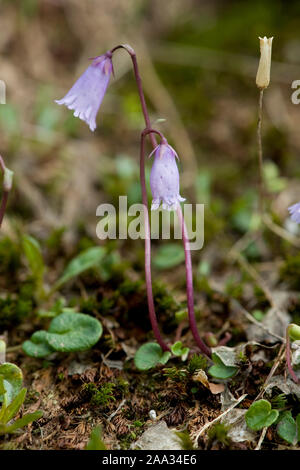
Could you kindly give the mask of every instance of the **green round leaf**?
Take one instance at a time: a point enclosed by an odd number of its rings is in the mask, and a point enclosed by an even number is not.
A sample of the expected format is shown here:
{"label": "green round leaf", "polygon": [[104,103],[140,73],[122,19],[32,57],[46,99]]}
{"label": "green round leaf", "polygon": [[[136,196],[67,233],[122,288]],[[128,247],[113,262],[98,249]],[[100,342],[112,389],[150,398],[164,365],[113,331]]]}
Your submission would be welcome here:
{"label": "green round leaf", "polygon": [[278,435],[287,442],[291,444],[296,444],[297,440],[297,426],[295,421],[292,416],[290,411],[286,411],[282,416],[278,424],[277,431]]}
{"label": "green round leaf", "polygon": [[5,392],[4,394],[0,395],[0,402],[5,401],[6,405],[10,404],[13,400],[18,394],[22,388],[23,376],[21,369],[14,364],[10,363],[4,363],[0,365],[0,375],[3,381],[2,383],[4,388]]}
{"label": "green round leaf", "polygon": [[139,370],[148,370],[154,367],[159,363],[164,364],[168,361],[171,356],[171,354],[169,351],[163,352],[161,347],[156,343],[148,343],[141,346],[138,350],[135,355],[134,361],[136,366]]}
{"label": "green round leaf", "polygon": [[172,353],[176,356],[181,356],[183,350],[183,346],[181,341],[178,341],[172,345],[171,349]]}
{"label": "green round leaf", "polygon": [[234,376],[238,370],[238,368],[236,367],[230,366],[226,366],[222,361],[217,354],[213,353],[212,358],[214,362],[214,365],[209,368],[208,372],[212,377],[225,380]]}
{"label": "green round leaf", "polygon": [[48,345],[56,351],[66,352],[81,351],[89,349],[97,343],[103,331],[101,323],[96,319],[87,314],[70,312],[64,312],[52,320],[46,338]]}
{"label": "green round leaf", "polygon": [[269,427],[275,422],[279,415],[278,410],[272,410],[271,405],[267,400],[261,399],[256,402],[252,403],[252,404],[248,410],[245,415],[246,422],[249,428],[255,431],[257,431],[265,427]]}
{"label": "green round leaf", "polygon": [[184,261],[185,257],[184,250],[180,245],[174,244],[169,244],[159,248],[153,260],[153,265],[158,269],[169,269],[176,266],[180,264]]}
{"label": "green round leaf", "polygon": [[46,357],[54,351],[52,347],[50,347],[47,341],[47,332],[43,330],[39,330],[32,335],[30,340],[25,341],[22,346],[23,349],[26,354],[32,357],[41,358]]}

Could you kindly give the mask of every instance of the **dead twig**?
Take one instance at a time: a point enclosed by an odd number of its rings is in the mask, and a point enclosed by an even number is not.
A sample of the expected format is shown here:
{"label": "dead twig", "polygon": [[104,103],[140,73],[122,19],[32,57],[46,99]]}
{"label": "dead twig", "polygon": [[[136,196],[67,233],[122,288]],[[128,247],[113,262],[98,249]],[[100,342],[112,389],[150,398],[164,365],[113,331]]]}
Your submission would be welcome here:
{"label": "dead twig", "polygon": [[265,331],[265,332],[274,337],[278,340],[283,343],[285,343],[285,339],[277,334],[272,332],[262,323],[256,320],[236,299],[231,299],[231,303],[233,307],[236,311],[240,311],[248,320],[257,326]]}
{"label": "dead twig", "polygon": [[233,409],[243,401],[247,395],[248,394],[244,394],[234,403],[216,418],[213,420],[205,424],[196,435],[193,441],[195,446],[196,446],[199,438],[208,428],[217,422],[230,412]]}
{"label": "dead twig", "polygon": [[266,434],[268,428],[266,427],[264,427],[261,434],[257,445],[254,450],[260,450],[262,444]]}

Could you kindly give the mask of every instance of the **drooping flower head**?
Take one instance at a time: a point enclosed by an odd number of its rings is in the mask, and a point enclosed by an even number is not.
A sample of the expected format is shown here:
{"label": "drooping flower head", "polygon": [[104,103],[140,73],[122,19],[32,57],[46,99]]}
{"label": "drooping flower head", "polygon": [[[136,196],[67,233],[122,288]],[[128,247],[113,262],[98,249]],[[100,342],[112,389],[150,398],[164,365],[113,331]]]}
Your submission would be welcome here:
{"label": "drooping flower head", "polygon": [[292,220],[297,223],[300,223],[300,202],[297,203],[293,205],[288,208],[289,214],[290,212],[291,220]]}
{"label": "drooping flower head", "polygon": [[110,77],[113,70],[112,57],[111,53],[107,52],[106,54],[94,58],[91,64],[79,78],[65,96],[60,100],[55,101],[60,105],[64,105],[68,108],[74,111],[74,116],[78,117],[87,123],[93,132],[96,128],[96,116],[109,83]]}
{"label": "drooping flower head", "polygon": [[152,203],[151,210],[158,209],[161,202],[163,208],[169,210],[176,209],[178,203],[186,200],[179,195],[179,173],[176,161],[177,154],[173,148],[165,141],[158,145],[152,153],[154,153],[154,160],[150,176],[150,185],[153,198]]}

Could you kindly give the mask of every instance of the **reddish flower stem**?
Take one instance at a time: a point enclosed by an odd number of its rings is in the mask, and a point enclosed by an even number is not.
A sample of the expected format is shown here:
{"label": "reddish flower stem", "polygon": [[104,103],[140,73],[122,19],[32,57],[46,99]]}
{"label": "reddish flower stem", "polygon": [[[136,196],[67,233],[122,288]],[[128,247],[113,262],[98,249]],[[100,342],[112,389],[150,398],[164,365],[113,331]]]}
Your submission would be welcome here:
{"label": "reddish flower stem", "polygon": [[151,134],[151,130],[147,129],[141,134],[140,159],[140,177],[142,193],[142,200],[144,208],[144,216],[145,238],[145,274],[149,314],[150,320],[154,335],[158,343],[164,351],[169,351],[169,348],[163,340],[159,328],[155,310],[152,288],[151,267],[151,238],[149,218],[148,207],[148,202],[145,178],[145,138],[147,134]]}
{"label": "reddish flower stem", "polygon": [[[157,143],[154,134],[158,134],[162,138],[164,138],[160,132],[152,130],[148,111],[142,86],[142,82],[138,67],[135,50],[130,46],[126,44],[119,45],[109,51],[112,55],[117,49],[123,48],[128,52],[132,60],[135,77],[145,122],[146,128],[142,134],[141,143],[140,169],[142,193],[144,207],[145,227],[145,268],[149,313],[153,331],[158,342],[161,346],[163,350],[169,350],[168,346],[163,341],[160,334],[156,317],[153,299],[151,275],[151,250],[150,227],[148,209],[147,192],[145,179],[144,158],[144,144],[145,136],[149,133],[153,148],[157,147]],[[187,289],[188,309],[190,326],[195,340],[201,351],[209,357],[211,357],[211,351],[200,338],[195,320],[192,269],[189,241],[183,215],[179,204],[178,209],[178,216],[182,227],[183,239],[185,254]]]}
{"label": "reddish flower stem", "polygon": [[[141,77],[139,71],[136,55],[135,50],[130,46],[126,44],[122,45],[118,45],[109,52],[112,53],[118,49],[122,48],[126,50],[130,56],[133,64],[134,74],[138,90],[140,100],[143,114],[147,130],[151,128],[151,124],[149,115],[142,86],[142,82]],[[151,142],[154,148],[156,147],[157,143],[154,135],[151,131],[150,136]]]}
{"label": "reddish flower stem", "polygon": [[194,298],[193,283],[192,266],[190,248],[189,240],[187,231],[185,223],[182,212],[181,206],[178,204],[177,208],[177,212],[178,218],[182,228],[182,236],[185,254],[186,276],[186,280],[187,298],[189,321],[190,325],[193,336],[199,348],[203,353],[209,357],[211,357],[211,352],[210,348],[206,345],[200,337],[197,326],[195,317],[194,306]]}

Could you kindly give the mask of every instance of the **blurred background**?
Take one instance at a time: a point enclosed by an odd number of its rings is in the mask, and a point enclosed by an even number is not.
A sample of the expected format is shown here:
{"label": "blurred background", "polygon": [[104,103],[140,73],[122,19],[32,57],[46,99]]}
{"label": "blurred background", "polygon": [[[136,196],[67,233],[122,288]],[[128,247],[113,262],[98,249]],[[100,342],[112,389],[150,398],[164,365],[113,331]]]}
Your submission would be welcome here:
{"label": "blurred background", "polygon": [[[300,199],[299,134],[300,107],[291,103],[292,82],[300,78],[299,2],[259,1],[141,0],[1,0],[0,77],[7,85],[6,105],[0,105],[0,150],[8,167],[15,171],[15,181],[3,227],[3,234],[15,239],[20,233],[29,233],[48,246],[63,244],[66,252],[99,242],[96,237],[96,207],[102,202],[117,202],[119,194],[128,194],[129,204],[141,201],[138,172],[139,136],[144,125],[129,56],[123,51],[116,52],[113,58],[115,73],[98,115],[96,132],[92,134],[86,124],[73,117],[72,112],[55,104],[53,100],[62,98],[88,65],[88,58],[101,54],[119,43],[128,43],[136,50],[152,122],[165,134],[180,156],[181,193],[189,202],[205,203],[205,246],[200,256],[219,267],[219,260],[235,241],[254,225],[253,212],[257,204],[258,173],[256,143],[258,91],[254,83],[259,57],[259,36],[274,36],[271,83],[265,94],[264,107],[263,140],[266,176],[273,220],[296,232],[298,228],[289,226],[287,207]],[[252,247],[252,256],[260,258],[277,256],[263,248]],[[125,256],[135,256],[127,250],[131,242],[121,241],[116,243]],[[143,242],[134,242],[137,251],[143,252]],[[276,236],[270,242],[277,246]]]}

